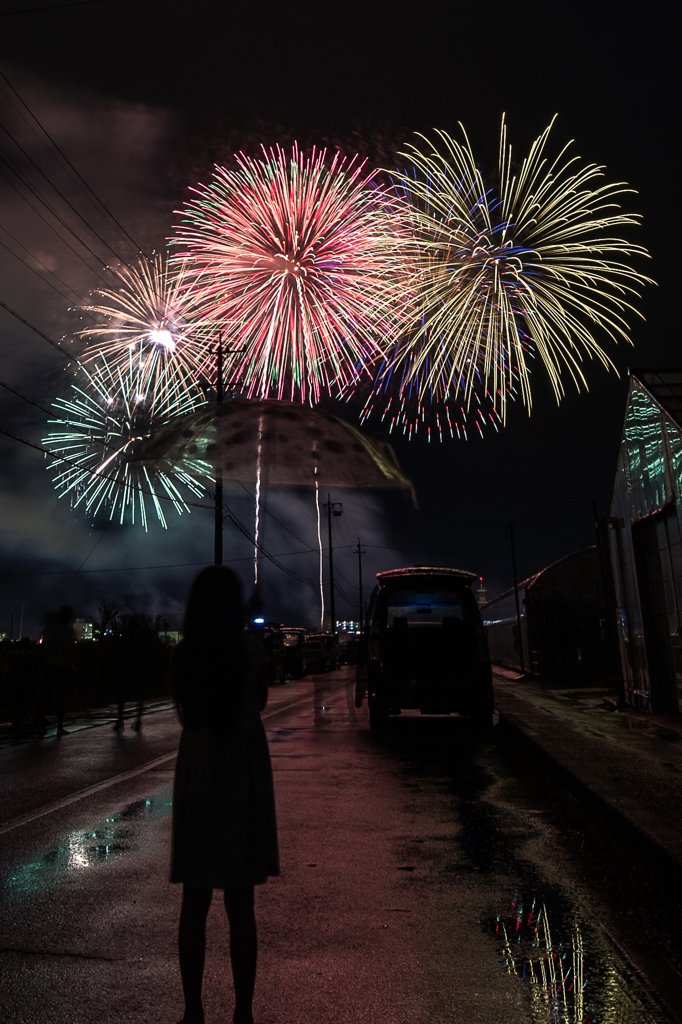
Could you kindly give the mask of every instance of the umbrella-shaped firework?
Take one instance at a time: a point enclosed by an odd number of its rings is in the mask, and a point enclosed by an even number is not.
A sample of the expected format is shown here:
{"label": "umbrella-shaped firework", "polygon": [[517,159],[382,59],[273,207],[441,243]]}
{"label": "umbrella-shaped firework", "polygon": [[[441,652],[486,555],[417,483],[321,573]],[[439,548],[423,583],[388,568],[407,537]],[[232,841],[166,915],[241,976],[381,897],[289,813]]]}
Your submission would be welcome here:
{"label": "umbrella-shaped firework", "polygon": [[184,268],[180,263],[171,270],[162,254],[157,254],[150,260],[140,257],[135,265],[121,267],[116,272],[121,285],[115,289],[99,289],[96,293],[100,301],[83,308],[105,317],[105,322],[79,331],[78,336],[89,342],[80,360],[87,366],[104,356],[110,367],[120,366],[123,373],[128,373],[131,359],[135,360],[140,385],[146,390],[150,388],[156,393],[168,378],[168,369],[172,370],[173,387],[185,390],[193,406],[197,380],[212,376],[210,335],[216,333],[213,325],[200,321],[193,293],[184,286]]}
{"label": "umbrella-shaped firework", "polygon": [[280,148],[264,150],[260,160],[238,154],[234,170],[216,167],[212,184],[195,189],[198,198],[188,203],[174,243],[186,265],[184,277],[209,320],[223,324],[236,354],[230,357],[226,369],[231,380],[238,381],[248,397],[317,401],[322,392],[333,392],[356,382],[384,353],[386,340],[393,340],[406,299],[404,253],[409,240],[406,221],[397,214],[398,199],[373,184],[362,163],[317,151],[307,158],[295,145],[290,157]]}
{"label": "umbrella-shaped firework", "polygon": [[357,489],[398,489],[414,498],[411,482],[402,472],[389,445],[372,440],[351,424],[326,412],[296,403],[250,400],[235,400],[222,405],[209,406],[190,415],[170,422],[137,448],[133,457],[134,462],[168,473],[184,472],[197,460],[212,465],[215,476],[224,482],[255,485],[254,571],[257,582],[261,490],[263,486],[310,486],[315,488],[317,517],[317,537],[320,553],[320,581],[322,569],[319,487],[351,487]]}
{"label": "umbrella-shaped firework", "polygon": [[147,503],[151,500],[162,527],[168,526],[163,505],[166,498],[178,513],[189,510],[184,494],[187,490],[200,497],[204,491],[201,479],[211,467],[189,459],[182,467],[168,472],[162,469],[154,470],[129,461],[136,447],[154,428],[167,422],[171,417],[188,413],[206,401],[198,388],[189,386],[184,376],[171,364],[153,375],[145,375],[132,353],[126,368],[117,362],[112,364],[104,357],[88,368],[81,366],[68,398],[59,398],[52,404],[59,416],[50,422],[54,429],[42,442],[55,457],[50,464],[54,484],[61,497],[68,496],[74,508],[82,508],[93,517],[105,510],[111,519],[138,521],[148,529]]}
{"label": "umbrella-shaped firework", "polygon": [[398,465],[390,446],[371,439],[350,423],[325,411],[294,403],[274,401],[234,400],[221,405],[211,405],[161,426],[134,452],[133,463],[162,467],[173,472],[199,460],[221,473],[224,481],[255,484],[259,477],[259,466],[267,468],[269,485],[329,486],[400,489],[411,493],[412,485]]}
{"label": "umbrella-shaped firework", "polygon": [[566,145],[552,162],[545,156],[552,124],[536,140],[519,168],[515,166],[502,119],[497,182],[493,188],[479,171],[466,133],[461,143],[442,130],[404,153],[414,168],[393,175],[397,191],[409,200],[408,210],[415,246],[412,263],[416,305],[393,352],[380,369],[364,413],[377,410],[394,425],[410,431],[431,410],[440,410],[444,421],[451,406],[498,423],[505,420],[507,402],[518,395],[529,409],[532,401],[529,360],[536,355],[549,376],[557,401],[564,393],[563,374],[566,370],[577,386],[587,385],[583,368],[585,357],[613,366],[600,340],[629,340],[628,318],[637,313],[632,301],[649,280],[631,266],[633,257],[646,256],[646,251],[611,232],[639,223],[639,216],[621,212],[618,199],[631,190],[622,183],[602,183],[604,168],[567,155]]}

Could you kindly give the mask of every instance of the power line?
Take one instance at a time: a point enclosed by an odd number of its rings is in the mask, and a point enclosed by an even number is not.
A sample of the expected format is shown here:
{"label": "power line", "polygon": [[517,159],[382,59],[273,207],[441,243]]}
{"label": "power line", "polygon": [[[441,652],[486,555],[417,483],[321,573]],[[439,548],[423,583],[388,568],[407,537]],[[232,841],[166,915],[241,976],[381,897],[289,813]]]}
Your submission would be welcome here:
{"label": "power line", "polygon": [[260,543],[256,543],[254,536],[248,530],[237,518],[231,511],[227,505],[223,502],[223,506],[227,511],[229,519],[246,538],[264,557],[270,561],[286,574],[302,583],[317,586],[317,580],[311,580],[298,574],[279,563],[276,557],[270,554]]}
{"label": "power line", "polygon": [[[170,564],[124,567],[115,567],[80,570],[81,574],[87,573],[91,574],[142,571],[205,566],[214,564],[213,560],[194,563],[174,563]],[[68,575],[76,570],[70,569],[62,570],[36,570],[14,571],[0,571],[0,577],[13,577],[59,575]],[[273,557],[279,558],[296,556],[309,553],[304,550],[279,553]],[[251,562],[253,555],[230,558],[230,562]]]}
{"label": "power line", "polygon": [[[288,576],[308,585],[317,586],[317,580],[312,580],[302,576],[282,564],[262,545],[256,542],[253,536],[224,502],[222,507],[228,512],[226,516],[243,536],[267,559]],[[81,465],[69,456],[52,452],[37,443],[24,438],[0,426],[0,433],[38,451],[60,462],[74,463]],[[174,500],[168,495],[158,494],[139,486],[135,489],[141,493],[162,500]],[[213,511],[213,507],[183,499],[183,504],[189,507],[200,508]],[[118,477],[100,474],[100,479],[120,484]]]}
{"label": "power line", "polygon": [[[76,297],[75,299],[68,296],[48,280],[43,277],[36,268],[32,266],[24,260],[8,246],[3,242],[0,243],[11,255],[39,277],[40,280],[56,291],[70,303],[79,302],[79,297],[73,288],[65,281],[56,274],[37,256],[9,231],[4,225],[0,225],[0,229],[17,245],[49,274],[50,274],[66,288],[70,290]],[[89,311],[86,315],[90,316],[94,320]]]}
{"label": "power line", "polygon": [[[54,218],[93,258],[104,269],[111,269],[105,260],[98,255],[53,207],[50,203],[41,193],[16,167],[11,159],[0,149],[0,161],[8,167],[24,187]],[[61,239],[65,244],[69,244],[39,212],[36,208],[32,207],[41,218]],[[6,175],[2,175],[13,190],[28,202],[16,185],[6,176]],[[95,269],[79,254],[70,246],[92,273]],[[94,271],[101,277],[100,272]]]}
{"label": "power line", "polygon": [[[0,70],[0,76],[11,90],[61,158],[66,166],[67,173],[73,172],[69,175],[90,202],[94,209],[98,209],[91,200],[93,199],[111,220],[121,233],[133,246],[136,252],[146,254],[140,245],[127,231],[87,182],[52,137],[4,73]],[[13,107],[20,115],[37,138],[40,138],[26,118],[12,102]],[[85,2],[103,2],[103,0],[85,0]]]}
{"label": "power line", "polygon": [[14,394],[33,406],[50,415],[50,410],[24,395],[12,386],[0,380],[0,386]]}
{"label": "power line", "polygon": [[77,357],[68,355],[60,345],[19,314],[4,302],[0,299],[0,306],[25,325],[59,352],[65,358],[70,362],[74,361],[78,362]]}
{"label": "power line", "polygon": [[[55,409],[51,410],[47,408],[25,395],[17,389],[0,379],[0,387],[4,388],[31,405],[50,416],[54,415]],[[88,439],[93,442],[93,435],[84,430],[81,430],[70,420],[59,419],[52,422],[59,422],[64,423],[71,427],[72,431]],[[110,449],[114,451],[119,451],[118,447],[107,442],[97,439],[96,443],[100,444],[102,447]],[[122,458],[125,458],[125,454],[122,454]]]}
{"label": "power line", "polygon": [[[28,199],[5,174],[0,171],[0,175],[7,183],[19,196],[61,241],[87,268],[91,273],[95,273],[105,284],[106,280],[99,271],[94,269],[88,262],[56,229],[46,218]],[[3,162],[7,162],[1,156],[0,158]],[[70,233],[74,233],[65,225]]]}
{"label": "power line", "polygon": [[81,565],[73,574],[68,582],[54,602],[53,607],[58,605],[77,577],[94,552],[105,535],[111,523],[111,519],[97,539],[86,557],[81,564]]}
{"label": "power line", "polygon": [[69,302],[72,303],[74,300],[68,296],[62,291],[50,282],[43,278],[39,272],[17,254],[5,243],[0,240],[0,246],[1,246],[20,263],[37,276],[41,281],[60,295]]}
{"label": "power line", "polygon": [[[269,509],[265,500],[261,500],[259,504],[271,518],[295,539],[303,544],[307,544],[307,542],[296,534],[284,523]],[[249,498],[255,503],[255,495],[250,492],[245,485],[245,484],[240,481],[240,485]],[[309,551],[317,553],[317,548],[308,545]]]}
{"label": "power line", "polygon": [[[110,250],[119,261],[125,262],[118,252],[98,233],[39,166],[21,145],[4,124],[0,121],[0,128],[10,139],[16,147],[69,208],[76,215],[104,246]],[[47,205],[46,199],[42,201]]]}

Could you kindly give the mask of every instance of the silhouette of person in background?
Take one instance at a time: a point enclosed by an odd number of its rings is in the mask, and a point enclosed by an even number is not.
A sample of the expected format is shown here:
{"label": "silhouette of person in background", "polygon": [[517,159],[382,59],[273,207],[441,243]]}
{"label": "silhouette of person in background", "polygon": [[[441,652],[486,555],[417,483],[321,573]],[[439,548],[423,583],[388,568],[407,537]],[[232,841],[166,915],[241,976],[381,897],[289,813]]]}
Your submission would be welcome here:
{"label": "silhouette of person in background", "polygon": [[42,719],[44,723],[44,708],[46,704],[53,706],[57,716],[57,736],[63,736],[68,732],[64,727],[65,704],[67,687],[75,673],[75,650],[76,636],[73,624],[75,615],[74,610],[70,605],[63,605],[58,611],[49,617],[42,634],[41,653],[43,669],[43,706]]}
{"label": "silhouette of person in background", "polygon": [[277,831],[270,755],[260,713],[268,700],[264,658],[257,641],[245,641],[242,602],[238,577],[228,568],[210,567],[198,574],[188,598],[183,639],[174,652],[173,673],[177,710],[183,727],[175,772],[172,829],[171,882],[184,884],[178,942],[185,1007],[184,1024],[203,1024],[204,1014],[201,997],[205,952],[206,922],[214,888],[223,890],[230,931],[230,953],[235,993],[234,1024],[251,1024],[257,957],[257,937],[254,907],[254,886],[279,873]]}
{"label": "silhouette of person in background", "polygon": [[149,685],[149,677],[152,670],[152,643],[156,636],[152,622],[144,614],[136,613],[119,618],[118,633],[113,644],[113,667],[115,675],[117,698],[117,718],[113,727],[115,732],[122,732],[124,728],[124,714],[125,704],[130,700],[136,704],[137,712],[132,728],[136,732],[141,731],[145,686]]}

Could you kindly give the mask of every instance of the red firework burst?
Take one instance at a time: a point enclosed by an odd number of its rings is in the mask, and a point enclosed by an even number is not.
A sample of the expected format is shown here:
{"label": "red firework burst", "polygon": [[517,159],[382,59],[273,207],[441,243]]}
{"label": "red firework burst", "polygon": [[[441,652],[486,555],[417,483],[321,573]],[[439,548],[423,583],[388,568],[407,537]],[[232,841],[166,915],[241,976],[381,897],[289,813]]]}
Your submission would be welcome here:
{"label": "red firework burst", "polygon": [[181,212],[185,218],[173,241],[186,261],[186,280],[200,301],[203,320],[209,319],[224,330],[232,348],[243,350],[231,357],[226,371],[250,396],[318,401],[322,389],[331,393],[353,384],[384,354],[398,331],[408,291],[403,285],[407,235],[394,197],[374,184],[357,157],[349,161],[338,154],[328,163],[326,151],[314,151],[308,158],[294,146],[290,157],[280,148],[265,150],[258,160],[239,153],[235,170],[216,167],[211,185],[195,188],[197,196]]}

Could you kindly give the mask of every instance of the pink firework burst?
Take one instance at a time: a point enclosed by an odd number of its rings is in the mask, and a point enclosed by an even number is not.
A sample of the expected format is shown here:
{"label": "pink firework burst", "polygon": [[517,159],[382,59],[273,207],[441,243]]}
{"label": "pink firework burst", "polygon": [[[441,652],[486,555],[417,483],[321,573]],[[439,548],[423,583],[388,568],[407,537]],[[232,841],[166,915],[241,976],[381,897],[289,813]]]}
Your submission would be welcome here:
{"label": "pink firework burst", "polygon": [[328,162],[325,150],[306,156],[295,145],[290,156],[280,148],[265,150],[258,160],[239,153],[235,170],[216,167],[211,185],[195,188],[197,198],[185,205],[183,222],[172,242],[186,262],[185,279],[200,304],[203,322],[212,321],[237,353],[229,356],[226,373],[250,396],[317,402],[322,391],[333,393],[353,385],[384,355],[397,336],[409,290],[404,285],[405,251],[409,241],[396,198],[372,182],[363,162],[336,155]]}

